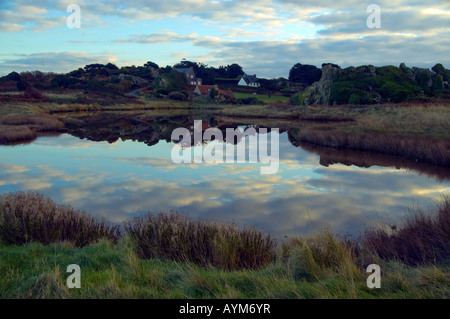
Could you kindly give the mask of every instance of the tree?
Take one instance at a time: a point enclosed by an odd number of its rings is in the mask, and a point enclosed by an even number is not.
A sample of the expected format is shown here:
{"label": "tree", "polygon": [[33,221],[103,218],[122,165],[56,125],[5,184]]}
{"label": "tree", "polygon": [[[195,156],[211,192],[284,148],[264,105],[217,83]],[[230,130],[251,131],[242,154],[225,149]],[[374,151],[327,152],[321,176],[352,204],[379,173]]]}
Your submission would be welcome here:
{"label": "tree", "polygon": [[148,68],[151,67],[156,69],[160,69],[159,68],[158,64],[155,63],[151,61],[148,61],[143,65]]}
{"label": "tree", "polygon": [[228,79],[229,78],[236,78],[239,76],[244,75],[244,72],[242,68],[239,64],[234,63],[230,65],[228,65],[225,67]]}
{"label": "tree", "polygon": [[21,77],[17,72],[14,71],[10,73],[5,77],[7,79],[5,80],[12,81],[10,80],[14,81],[18,81],[22,78]]}
{"label": "tree", "polygon": [[77,83],[78,81],[77,79],[70,77],[66,75],[61,74],[56,76],[50,82],[52,87],[56,87],[67,88]]}
{"label": "tree", "polygon": [[119,70],[119,68],[115,65],[111,63],[108,63],[105,67],[106,69],[113,70]]}
{"label": "tree", "polygon": [[313,83],[320,80],[321,74],[322,76],[322,71],[315,66],[311,65],[303,65],[299,63],[297,63],[290,69],[289,76],[289,80],[294,83],[300,83],[309,86]]}
{"label": "tree", "polygon": [[19,79],[17,82],[17,89],[20,91],[25,91],[28,86],[27,82],[22,79]]}

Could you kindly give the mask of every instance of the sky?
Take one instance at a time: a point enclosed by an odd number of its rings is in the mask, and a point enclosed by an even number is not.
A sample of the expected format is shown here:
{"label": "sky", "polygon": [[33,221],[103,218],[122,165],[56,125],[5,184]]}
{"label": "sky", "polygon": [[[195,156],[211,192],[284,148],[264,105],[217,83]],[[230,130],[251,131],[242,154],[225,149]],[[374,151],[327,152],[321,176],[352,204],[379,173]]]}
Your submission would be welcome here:
{"label": "sky", "polygon": [[[59,72],[67,72],[91,63],[113,63],[119,66],[132,65],[141,65],[150,60],[161,66],[172,65],[184,59],[200,62],[216,67],[236,63],[240,64],[246,73],[268,78],[287,77],[290,69],[295,63],[310,64],[320,67],[322,63],[336,63],[343,67],[370,64],[377,66],[388,65],[398,65],[403,62],[408,66],[430,67],[440,62],[450,69],[450,0],[356,0],[181,0],[111,0],[107,1],[91,0],[0,0],[0,76],[15,71],[30,71],[35,70]],[[80,28],[70,28],[66,22],[74,12],[66,12],[69,4],[77,4],[80,9]],[[367,12],[369,4],[377,4],[380,9],[380,28],[369,28],[367,22],[373,11]]]}

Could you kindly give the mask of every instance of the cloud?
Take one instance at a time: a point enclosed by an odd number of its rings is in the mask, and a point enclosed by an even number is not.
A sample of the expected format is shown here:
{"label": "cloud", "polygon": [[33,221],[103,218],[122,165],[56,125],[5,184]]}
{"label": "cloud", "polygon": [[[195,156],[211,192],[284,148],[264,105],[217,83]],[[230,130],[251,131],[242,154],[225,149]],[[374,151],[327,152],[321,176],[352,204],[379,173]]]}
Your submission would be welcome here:
{"label": "cloud", "polygon": [[13,70],[20,72],[21,71],[27,71],[39,69],[41,71],[48,71],[67,72],[92,63],[107,63],[116,60],[116,59],[113,55],[93,54],[82,52],[41,52],[43,53],[19,54],[15,54],[16,58],[0,60],[0,74],[5,74],[10,72]]}
{"label": "cloud", "polygon": [[[95,33],[83,34],[84,38],[69,40],[69,43],[92,43],[93,50],[99,47],[97,42],[102,40],[100,30],[107,30],[111,23],[124,26],[117,35],[117,39],[111,41],[119,61],[123,63],[132,60],[128,47],[138,43],[149,47],[149,51],[161,54],[158,50],[159,44],[174,43],[173,51],[163,55],[173,62],[181,57],[194,56],[205,63],[216,66],[237,63],[241,64],[246,72],[265,77],[287,76],[291,66],[299,62],[319,66],[325,62],[333,62],[343,66],[368,64],[381,65],[404,63],[424,67],[430,67],[439,62],[450,66],[450,26],[449,22],[450,6],[449,1],[433,0],[425,2],[417,0],[380,0],[376,2],[381,8],[381,29],[369,29],[366,24],[368,2],[321,0],[314,1],[280,0],[235,0],[221,1],[199,0],[150,1],[138,0],[111,0],[107,2],[95,0],[78,0],[82,12],[83,30],[95,29]],[[20,0],[14,2],[5,0],[0,7],[0,33],[23,32],[30,30],[48,30],[54,28],[65,28],[66,7],[73,0]],[[53,65],[52,71],[68,70],[104,58],[102,54],[90,53],[90,59],[79,57],[67,68],[68,61],[60,63],[57,59],[44,61],[44,66]],[[41,61],[19,56],[7,58],[0,67],[7,64],[9,73],[16,67],[20,70],[37,68]],[[141,23],[152,24],[151,32],[139,34]],[[157,23],[163,24],[165,29],[157,28]],[[163,64],[170,61],[155,61]]]}
{"label": "cloud", "polygon": [[183,35],[179,35],[173,32],[166,32],[168,33],[147,34],[149,35],[141,34],[133,34],[130,38],[126,38],[115,40],[115,42],[122,43],[139,43],[143,44],[158,43],[185,42],[186,41],[195,41],[199,37],[198,34]]}

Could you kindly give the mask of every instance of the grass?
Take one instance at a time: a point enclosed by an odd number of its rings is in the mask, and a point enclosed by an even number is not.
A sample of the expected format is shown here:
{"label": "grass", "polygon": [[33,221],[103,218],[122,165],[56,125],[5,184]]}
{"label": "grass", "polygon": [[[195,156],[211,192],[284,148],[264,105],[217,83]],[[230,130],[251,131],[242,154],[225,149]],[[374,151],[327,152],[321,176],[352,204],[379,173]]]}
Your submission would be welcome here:
{"label": "grass", "polygon": [[416,265],[425,263],[431,261],[445,261],[450,262],[450,198],[444,198],[443,202],[440,206],[436,215],[417,210],[410,214],[409,218],[403,222],[403,225],[396,226],[389,232],[385,229],[376,228],[367,230],[363,240],[363,246],[374,253],[381,258],[387,260],[397,260],[409,265]]}
{"label": "grass", "polygon": [[262,267],[273,260],[275,253],[274,249],[275,243],[269,235],[264,235],[260,230],[253,228],[240,229],[234,224],[219,223],[202,220],[194,220],[188,217],[173,212],[169,214],[149,215],[131,220],[125,223],[125,232],[136,242],[139,256],[143,258],[161,258],[182,261],[192,262],[202,266],[209,265],[228,270],[248,268],[252,269]]}
{"label": "grass", "polygon": [[296,134],[292,134],[294,138],[304,142],[312,143],[317,145],[329,147],[369,151],[402,156],[419,161],[433,164],[446,166],[450,165],[450,140],[424,136],[406,136],[375,133],[352,133],[343,131],[339,126],[323,125],[316,125],[297,130]]}
{"label": "grass", "polygon": [[269,98],[269,95],[261,94],[244,93],[238,92],[234,92],[235,98],[238,99],[242,99],[246,98],[253,97],[264,103],[281,102],[289,102],[289,97],[282,96],[276,95],[271,95]]}
{"label": "grass", "polygon": [[0,118],[0,144],[8,144],[20,141],[27,141],[35,139],[41,132],[61,132],[65,130],[63,123],[53,116],[46,114],[33,115],[23,114],[13,114]]}
{"label": "grass", "polygon": [[38,242],[44,244],[48,244],[61,241],[70,241],[76,246],[84,246],[92,243],[101,238],[106,238],[116,242],[119,236],[118,226],[113,226],[104,220],[98,220],[86,213],[75,210],[69,206],[55,204],[52,200],[40,194],[31,192],[27,193],[20,192],[0,195],[0,240],[5,243],[19,245],[32,242]]}
{"label": "grass", "polygon": [[[129,221],[128,230],[116,241],[101,236],[86,245],[78,245],[71,238],[57,237],[45,244],[34,241],[20,241],[21,245],[6,243],[3,237],[0,243],[0,298],[221,298],[256,298],[260,299],[317,298],[450,298],[450,262],[448,258],[450,225],[450,200],[446,198],[435,213],[426,216],[413,214],[393,233],[369,230],[360,240],[346,239],[332,234],[325,230],[311,237],[290,239],[273,248],[274,257],[263,265],[246,265],[238,270],[224,269],[202,259],[200,263],[196,261],[197,255],[211,256],[210,243],[198,240],[204,236],[211,236],[216,239],[230,231],[234,234],[240,233],[228,224],[192,220],[175,214],[146,217]],[[373,262],[379,264],[382,270],[382,289],[369,289],[366,285],[366,267]],[[69,264],[78,264],[82,270],[81,289],[67,289],[66,280],[69,275],[66,271]],[[423,252],[418,260],[415,254],[408,255],[414,259],[412,263],[401,257],[412,246]],[[32,216],[41,216],[41,211],[53,211],[53,206],[47,202],[47,206],[39,207]],[[250,235],[239,239],[242,243],[236,247],[243,247]],[[49,225],[59,220],[48,218],[44,222]],[[5,200],[4,196],[1,202],[4,208]],[[23,238],[18,230],[16,236]],[[6,227],[11,227],[14,223],[8,223]],[[192,247],[199,251],[189,251]],[[5,235],[3,227],[0,234]],[[248,255],[256,252],[249,250]]]}

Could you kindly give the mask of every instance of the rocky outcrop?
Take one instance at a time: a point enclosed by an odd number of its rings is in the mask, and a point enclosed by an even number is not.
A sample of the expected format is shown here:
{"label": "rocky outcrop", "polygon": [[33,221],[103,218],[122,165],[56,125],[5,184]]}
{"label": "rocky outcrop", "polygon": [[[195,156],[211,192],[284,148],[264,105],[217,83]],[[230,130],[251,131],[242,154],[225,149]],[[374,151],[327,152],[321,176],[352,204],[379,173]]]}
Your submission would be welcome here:
{"label": "rocky outcrop", "polygon": [[121,73],[119,76],[120,81],[127,80],[128,80],[134,85],[139,87],[143,87],[148,85],[150,84],[149,81],[146,80],[142,78],[136,76],[123,74]]}
{"label": "rocky outcrop", "polygon": [[397,103],[420,97],[438,97],[444,94],[449,94],[449,77],[450,71],[445,69],[442,65],[437,65],[431,70],[426,68],[408,67],[403,63],[399,67],[389,66],[377,67],[370,65],[355,67],[350,67],[343,69],[336,65],[332,64],[324,64],[322,67],[322,75],[319,81],[314,83],[302,93],[298,93],[296,104],[310,105],[311,104],[353,104],[357,105],[362,104],[375,104],[389,102]]}
{"label": "rocky outcrop", "polygon": [[304,94],[303,104],[307,105],[312,104],[329,104],[330,89],[332,84],[339,76],[342,70],[339,66],[332,64],[326,64],[322,66],[322,74],[320,80],[314,83],[308,88]]}

